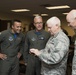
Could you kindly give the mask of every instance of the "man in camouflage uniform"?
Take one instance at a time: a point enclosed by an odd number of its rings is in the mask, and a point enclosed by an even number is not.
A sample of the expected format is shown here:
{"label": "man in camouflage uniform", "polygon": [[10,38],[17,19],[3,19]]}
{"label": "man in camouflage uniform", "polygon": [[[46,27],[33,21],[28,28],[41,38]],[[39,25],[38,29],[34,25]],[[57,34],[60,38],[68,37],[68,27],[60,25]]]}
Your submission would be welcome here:
{"label": "man in camouflage uniform", "polygon": [[[66,17],[67,23],[68,21],[68,26],[73,27],[71,28],[76,29],[76,10],[71,10]],[[76,75],[76,46],[75,48],[73,60],[72,67],[72,75]],[[75,47],[76,45],[76,39],[75,41]]]}
{"label": "man in camouflage uniform", "polygon": [[46,22],[48,29],[48,30],[51,34],[52,36],[48,41],[46,45],[45,49],[40,50],[40,51],[37,49],[30,49],[30,52],[35,54],[35,55],[39,57],[42,62],[42,75],[66,75],[66,71],[67,61],[68,56],[69,44],[69,40],[65,33],[63,32],[60,26],[61,25],[60,22],[59,18],[55,17],[50,18],[48,21],[47,19],[47,24]]}

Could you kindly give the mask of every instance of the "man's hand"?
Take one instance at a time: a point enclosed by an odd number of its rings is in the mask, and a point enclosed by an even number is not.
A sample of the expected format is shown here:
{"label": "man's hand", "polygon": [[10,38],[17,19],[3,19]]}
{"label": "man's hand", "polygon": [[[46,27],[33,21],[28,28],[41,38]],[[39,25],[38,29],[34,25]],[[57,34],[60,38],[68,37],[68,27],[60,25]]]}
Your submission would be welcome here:
{"label": "man's hand", "polygon": [[0,53],[0,59],[4,60],[7,59],[7,55],[5,54]]}
{"label": "man's hand", "polygon": [[18,51],[17,57],[20,58],[21,57],[21,53],[19,52]]}
{"label": "man's hand", "polygon": [[30,49],[30,53],[33,53],[38,56],[38,54],[39,56],[41,52],[37,49]]}

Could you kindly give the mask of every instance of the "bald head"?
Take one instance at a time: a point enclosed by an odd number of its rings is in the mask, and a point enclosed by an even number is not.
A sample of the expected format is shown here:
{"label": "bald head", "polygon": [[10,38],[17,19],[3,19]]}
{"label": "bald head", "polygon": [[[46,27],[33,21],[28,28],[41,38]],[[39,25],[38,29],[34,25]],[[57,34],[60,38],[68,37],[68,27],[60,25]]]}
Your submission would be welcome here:
{"label": "bald head", "polygon": [[66,17],[67,21],[71,21],[75,19],[76,17],[76,10],[71,10],[67,15]]}
{"label": "bald head", "polygon": [[55,16],[53,17],[51,17],[51,18],[47,20],[46,24],[56,25],[60,26],[61,24],[60,19]]}
{"label": "bald head", "polygon": [[73,27],[71,28],[76,29],[76,10],[72,10],[67,14],[66,19],[68,23],[68,26]]}

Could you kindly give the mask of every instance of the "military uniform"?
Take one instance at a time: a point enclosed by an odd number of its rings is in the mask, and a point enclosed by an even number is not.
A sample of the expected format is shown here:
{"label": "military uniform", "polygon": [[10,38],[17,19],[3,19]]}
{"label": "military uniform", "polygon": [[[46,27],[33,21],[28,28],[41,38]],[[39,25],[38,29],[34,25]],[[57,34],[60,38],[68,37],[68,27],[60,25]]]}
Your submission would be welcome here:
{"label": "military uniform", "polygon": [[29,51],[31,48],[42,49],[45,47],[46,43],[48,40],[50,36],[51,35],[47,32],[43,30],[39,31],[41,32],[37,32],[34,30],[27,32],[25,42],[25,51],[24,49],[25,53],[24,51],[24,57],[25,61],[27,64],[26,71],[26,75],[40,75],[41,71],[41,62],[38,57],[35,57],[34,54],[30,54]]}
{"label": "military uniform", "polygon": [[19,71],[19,59],[17,57],[18,52],[22,53],[23,51],[24,39],[24,35],[22,33],[14,35],[11,31],[11,29],[3,31],[0,33],[0,41],[1,49],[0,53],[6,54],[7,55],[7,59],[3,60],[0,59],[0,75],[18,75]]}
{"label": "military uniform", "polygon": [[44,50],[43,48],[41,51],[41,53],[38,57],[41,59],[42,63],[42,75],[66,75],[66,71],[67,61],[68,56],[69,44],[69,40],[67,36],[66,36],[62,30],[60,31],[49,39]]}
{"label": "military uniform", "polygon": [[75,42],[75,47],[73,59],[72,68],[72,75],[76,75],[76,39]]}

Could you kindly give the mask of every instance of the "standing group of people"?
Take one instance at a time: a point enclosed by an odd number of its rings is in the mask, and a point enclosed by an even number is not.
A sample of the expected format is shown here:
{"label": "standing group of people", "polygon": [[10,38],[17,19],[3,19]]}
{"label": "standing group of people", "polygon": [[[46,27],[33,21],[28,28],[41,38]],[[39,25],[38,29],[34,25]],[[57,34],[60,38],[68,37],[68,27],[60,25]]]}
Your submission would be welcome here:
{"label": "standing group of people", "polygon": [[[43,20],[41,16],[36,16],[34,19],[34,23],[35,29],[30,31],[26,33],[26,36],[23,35],[21,31],[21,22],[20,20],[16,20],[12,21],[12,25],[10,29],[0,32],[0,49],[1,47],[0,54],[0,75],[19,75],[19,59],[23,53],[23,56],[26,67],[26,71],[25,75],[66,75],[67,63],[69,47],[70,42],[68,37],[67,36],[63,31],[61,28],[61,22],[59,18],[55,16],[52,17],[46,21],[46,25],[47,25],[48,32],[47,33],[44,29],[43,31]],[[73,27],[71,28],[76,29],[76,10],[71,10],[66,17],[67,23],[68,21],[68,26]],[[74,52],[72,71],[72,75],[75,75],[76,73],[76,64],[75,60],[76,56],[76,49]],[[75,44],[76,46],[76,42],[75,40]]]}

